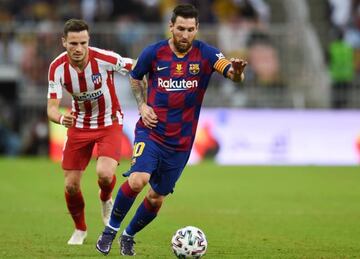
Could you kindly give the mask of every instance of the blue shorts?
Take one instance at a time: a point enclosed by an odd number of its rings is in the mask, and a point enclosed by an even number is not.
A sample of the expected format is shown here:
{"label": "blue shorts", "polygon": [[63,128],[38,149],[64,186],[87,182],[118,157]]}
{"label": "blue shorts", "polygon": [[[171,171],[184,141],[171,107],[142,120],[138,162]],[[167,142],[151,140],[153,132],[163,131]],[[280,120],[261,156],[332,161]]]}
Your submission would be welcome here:
{"label": "blue shorts", "polygon": [[182,172],[190,156],[190,151],[182,152],[172,150],[146,137],[135,137],[132,161],[130,170],[122,175],[128,176],[133,172],[146,172],[151,174],[150,181],[149,181],[152,188],[155,192],[161,195],[166,195],[173,192],[174,187]]}

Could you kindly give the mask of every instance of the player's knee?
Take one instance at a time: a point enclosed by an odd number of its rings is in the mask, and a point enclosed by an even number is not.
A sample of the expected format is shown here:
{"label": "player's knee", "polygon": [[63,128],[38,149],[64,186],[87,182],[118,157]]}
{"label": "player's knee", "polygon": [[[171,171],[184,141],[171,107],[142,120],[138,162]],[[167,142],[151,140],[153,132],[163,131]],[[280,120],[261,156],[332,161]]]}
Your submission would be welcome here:
{"label": "player's knee", "polygon": [[71,184],[66,184],[65,189],[68,194],[73,195],[74,195],[80,191],[80,185],[78,184],[74,184],[75,183]]}
{"label": "player's knee", "polygon": [[104,185],[109,185],[111,184],[113,179],[113,175],[111,174],[109,175],[99,175],[98,178],[99,184]]}
{"label": "player's knee", "polygon": [[148,174],[140,174],[135,173],[131,174],[128,180],[130,186],[133,191],[137,192],[141,192],[144,187],[145,187],[149,180]]}
{"label": "player's knee", "polygon": [[98,177],[110,182],[111,182],[113,175],[115,174],[118,163],[118,162],[113,159],[109,157],[104,156],[100,156],[98,159],[96,167],[96,170]]}
{"label": "player's knee", "polygon": [[111,183],[114,173],[114,172],[111,168],[103,167],[98,167],[97,170],[97,174],[99,178],[100,181],[102,181],[106,182]]}

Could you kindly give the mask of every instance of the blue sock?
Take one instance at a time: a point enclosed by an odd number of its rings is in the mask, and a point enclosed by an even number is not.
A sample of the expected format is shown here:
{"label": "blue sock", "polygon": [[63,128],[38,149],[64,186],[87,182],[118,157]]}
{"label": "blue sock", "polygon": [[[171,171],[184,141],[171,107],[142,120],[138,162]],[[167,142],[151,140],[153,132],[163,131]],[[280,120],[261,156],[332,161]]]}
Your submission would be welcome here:
{"label": "blue sock", "polygon": [[136,213],[131,221],[125,230],[128,235],[133,236],[151,222],[157,215],[157,213],[160,208],[160,207],[156,208],[152,207],[149,201],[148,201],[146,197],[137,210]]}
{"label": "blue sock", "polygon": [[118,192],[116,197],[108,226],[113,229],[113,230],[118,231],[120,227],[120,225],[122,221],[130,209],[135,200],[137,195],[138,195],[138,192],[134,192],[130,187],[128,183],[128,181],[126,181],[120,188]]}

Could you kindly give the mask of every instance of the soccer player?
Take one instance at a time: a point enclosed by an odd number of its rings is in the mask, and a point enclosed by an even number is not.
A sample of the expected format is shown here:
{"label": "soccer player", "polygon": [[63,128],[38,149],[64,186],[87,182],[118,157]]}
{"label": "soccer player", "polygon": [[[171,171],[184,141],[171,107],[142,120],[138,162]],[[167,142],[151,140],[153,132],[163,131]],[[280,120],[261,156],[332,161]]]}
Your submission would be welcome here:
{"label": "soccer player", "polygon": [[[135,67],[130,74],[131,85],[136,99],[141,117],[136,125],[132,165],[129,172],[125,174],[129,178],[120,188],[117,195],[109,222],[100,236],[96,245],[97,250],[106,255],[110,251],[112,243],[120,227],[121,222],[131,207],[136,197],[140,193],[147,183],[150,183],[149,191],[129,224],[123,232],[120,238],[120,254],[134,256],[134,236],[155,218],[166,196],[171,193],[188,160],[193,143],[202,102],[211,74],[215,71],[236,82],[242,81],[244,77],[243,72],[247,62],[240,59],[227,60],[218,49],[201,41],[195,40],[198,29],[198,13],[194,6],[187,4],[181,4],[174,8],[169,27],[172,36],[168,39],[148,46],[142,52]],[[148,88],[142,83],[141,78],[148,73]]]}
{"label": "soccer player", "polygon": [[[62,43],[66,51],[61,54],[50,64],[48,78],[49,82],[47,110],[48,118],[52,121],[68,128],[66,141],[63,152],[62,168],[64,172],[65,182],[65,197],[67,206],[75,225],[75,230],[68,241],[68,245],[82,245],[87,234],[84,210],[85,205],[80,186],[82,175],[87,166],[92,155],[94,145],[97,144],[97,157],[96,172],[98,176],[98,184],[100,188],[99,195],[102,207],[102,220],[106,226],[109,219],[113,203],[111,195],[116,182],[115,172],[120,158],[122,127],[123,117],[115,91],[114,80],[114,72],[125,74],[130,71],[133,63],[132,59],[122,57],[116,53],[89,46],[89,27],[84,20],[71,19],[65,22]],[[59,109],[63,88],[72,96],[72,112],[62,114]]]}

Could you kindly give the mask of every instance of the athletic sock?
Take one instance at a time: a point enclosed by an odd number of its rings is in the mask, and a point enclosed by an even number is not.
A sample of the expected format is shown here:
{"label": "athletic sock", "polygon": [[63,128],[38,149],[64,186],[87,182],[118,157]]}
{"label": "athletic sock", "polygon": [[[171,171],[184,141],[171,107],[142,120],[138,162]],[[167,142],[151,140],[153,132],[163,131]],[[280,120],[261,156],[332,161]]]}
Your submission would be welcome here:
{"label": "athletic sock", "polygon": [[150,203],[146,197],[145,198],[137,210],[136,213],[131,221],[125,230],[124,233],[130,236],[133,236],[147,225],[157,216],[157,212],[159,211],[160,207],[153,207]]}
{"label": "athletic sock", "polygon": [[84,200],[82,194],[82,192],[80,191],[73,195],[71,195],[67,192],[65,190],[65,197],[68,210],[70,213],[72,217],[75,224],[76,229],[84,231],[88,230],[85,221],[85,215],[84,211],[85,205]]}
{"label": "athletic sock", "polygon": [[120,188],[118,192],[114,203],[113,208],[108,226],[114,230],[118,230],[122,221],[128,212],[134,202],[136,198],[136,197],[139,193],[132,190],[127,180]]}
{"label": "athletic sock", "polygon": [[111,183],[110,184],[106,184],[102,181],[98,180],[98,184],[100,188],[100,199],[103,201],[108,201],[111,197],[112,192],[116,183],[116,177],[117,176],[113,175],[113,178]]}

